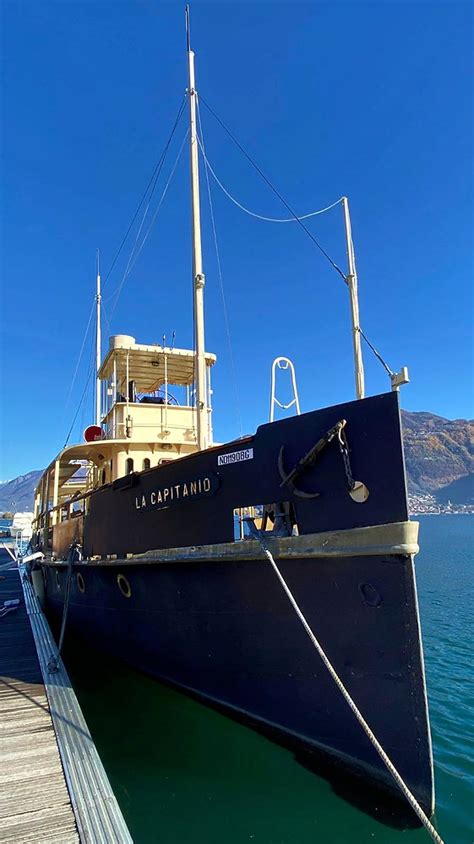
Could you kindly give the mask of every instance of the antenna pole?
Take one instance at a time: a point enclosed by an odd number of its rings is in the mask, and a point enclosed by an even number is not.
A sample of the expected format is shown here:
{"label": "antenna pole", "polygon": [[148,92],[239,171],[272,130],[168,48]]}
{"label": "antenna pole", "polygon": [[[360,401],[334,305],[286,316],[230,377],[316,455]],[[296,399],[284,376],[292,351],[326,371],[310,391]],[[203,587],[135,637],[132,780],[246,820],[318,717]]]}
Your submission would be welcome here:
{"label": "antenna pole", "polygon": [[99,251],[97,248],[97,263],[96,286],[96,396],[95,394],[96,425],[101,427],[101,387],[99,375],[98,375],[101,364],[101,283],[99,257]]}
{"label": "antenna pole", "polygon": [[346,277],[346,281],[349,289],[351,309],[353,345],[355,371],[356,397],[359,399],[363,398],[365,393],[364,378],[364,371],[362,354],[359,315],[358,292],[354,250],[353,245],[348,201],[347,197],[342,197],[344,216],[348,262],[348,273]]}
{"label": "antenna pole", "polygon": [[199,450],[205,449],[208,444],[208,422],[207,418],[208,408],[206,385],[205,341],[204,336],[204,293],[205,277],[203,272],[200,217],[199,172],[196,112],[197,93],[195,87],[194,62],[194,54],[190,47],[190,35],[189,6],[186,6],[185,14],[186,18],[187,51],[188,61],[188,87],[190,130],[190,157],[191,179],[192,219],[193,253],[193,287],[195,320],[196,384],[197,436]]}

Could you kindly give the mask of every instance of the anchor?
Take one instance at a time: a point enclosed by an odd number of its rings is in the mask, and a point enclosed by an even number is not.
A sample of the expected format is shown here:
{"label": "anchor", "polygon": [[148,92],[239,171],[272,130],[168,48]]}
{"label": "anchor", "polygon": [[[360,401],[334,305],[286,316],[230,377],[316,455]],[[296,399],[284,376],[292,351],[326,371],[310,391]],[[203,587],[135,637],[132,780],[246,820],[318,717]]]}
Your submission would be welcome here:
{"label": "anchor", "polygon": [[288,486],[293,495],[306,499],[313,499],[319,496],[320,492],[308,493],[298,488],[294,483],[295,479],[314,465],[318,456],[329,443],[337,436],[339,437],[341,432],[346,424],[346,420],[342,419],[334,426],[305,454],[294,468],[288,473],[285,468],[284,461],[284,445],[281,446],[278,459],[278,467],[282,481],[279,487]]}

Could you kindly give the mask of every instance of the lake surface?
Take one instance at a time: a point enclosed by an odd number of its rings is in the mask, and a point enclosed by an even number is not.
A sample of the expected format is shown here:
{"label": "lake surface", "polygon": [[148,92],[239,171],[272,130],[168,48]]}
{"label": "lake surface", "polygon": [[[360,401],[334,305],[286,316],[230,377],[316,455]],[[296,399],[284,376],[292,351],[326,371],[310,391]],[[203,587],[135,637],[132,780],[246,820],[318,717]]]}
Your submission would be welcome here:
{"label": "lake surface", "polygon": [[[421,844],[430,840],[425,830],[410,828],[409,821],[373,802],[363,807],[360,796],[340,782],[331,783],[302,766],[291,752],[276,745],[250,729],[87,648],[70,642],[64,657],[90,729],[136,844],[183,844],[201,842],[208,844],[251,842],[255,844],[338,844],[372,842],[383,844]],[[474,802],[474,668],[472,659],[474,588],[474,516],[421,516],[421,550],[416,562],[435,758],[438,830],[447,844],[472,844],[474,837],[472,822]]]}

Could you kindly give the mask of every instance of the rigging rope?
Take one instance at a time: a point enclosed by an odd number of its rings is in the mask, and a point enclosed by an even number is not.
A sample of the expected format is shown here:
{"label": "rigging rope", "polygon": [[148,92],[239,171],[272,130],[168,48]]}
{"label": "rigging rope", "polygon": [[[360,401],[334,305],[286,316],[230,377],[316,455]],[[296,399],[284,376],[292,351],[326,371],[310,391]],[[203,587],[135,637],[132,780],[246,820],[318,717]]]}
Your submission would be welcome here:
{"label": "rigging rope", "polygon": [[108,334],[111,335],[112,331],[109,318],[106,311],[103,300],[102,299],[101,306],[101,312],[103,317],[104,317],[108,327]]}
{"label": "rigging rope", "polygon": [[347,280],[346,275],[320,244],[311,232],[289,204],[248,153],[233,134],[218,116],[211,107],[201,95],[200,98],[208,110],[213,116],[251,164],[271,189],[285,206],[292,216],[294,220],[298,223],[328,261],[341,277],[347,285]]}
{"label": "rigging rope", "polygon": [[371,350],[381,363],[384,368],[391,378],[394,373],[385,361],[377,350],[372,344],[365,334],[359,326],[357,329]]}
{"label": "rigging rope", "polygon": [[[200,99],[209,111],[243,154],[292,215],[292,218],[272,218],[257,214],[244,206],[233,197],[218,178],[212,167],[198,138],[199,143],[206,166],[221,189],[235,205],[248,214],[258,219],[275,223],[298,222],[305,232],[341,277],[347,285],[348,281],[346,275],[319,243],[304,223],[303,220],[326,212],[342,202],[342,197],[327,207],[299,217],[292,208],[232,133],[202,96],[200,94]],[[371,350],[380,362],[388,374],[392,376],[393,372],[359,326],[359,332]]]}
{"label": "rigging rope", "polygon": [[186,101],[186,95],[183,95],[168,141],[158,161],[148,182],[145,190],[127,229],[104,280],[104,288],[108,279],[111,274],[135,221],[151,186],[154,181],[156,185],[157,171],[162,167],[166,153],[175,131],[178,125],[184,109]]}
{"label": "rigging rope", "polygon": [[68,393],[65,403],[64,408],[66,409],[70,399],[75,382],[80,363],[84,349],[91,322],[95,307],[95,296],[94,299],[89,317],[83,339],[80,351],[73,376]]}
{"label": "rigging rope", "polygon": [[198,136],[198,141],[205,164],[216,182],[226,196],[240,209],[249,215],[259,220],[276,223],[292,223],[319,215],[328,211],[335,207],[342,202],[342,197],[337,200],[328,206],[303,215],[295,216],[287,218],[276,218],[262,215],[252,211],[237,200],[226,188],[217,176],[208,159],[200,139]]}
{"label": "rigging rope", "polygon": [[78,415],[85,397],[86,391],[93,371],[93,367],[90,367],[82,394],[72,422],[65,441],[63,447],[66,448]]}
{"label": "rigging rope", "polygon": [[368,738],[394,779],[420,821],[436,844],[445,844],[434,827],[375,736],[340,678],[308,623],[288,586],[263,538],[259,536],[259,541],[266,557],[270,562],[286,594],[306,632],[331,676]]}
{"label": "rigging rope", "polygon": [[162,205],[173,177],[180,158],[185,143],[190,130],[187,130],[162,193],[150,224],[139,246],[137,247],[138,238],[143,227],[148,211],[152,196],[151,195],[138,230],[126,268],[120,283],[115,292],[108,298],[107,302],[115,296],[115,300],[110,311],[110,319],[111,321],[115,310],[123,287],[126,280],[132,271],[144,246],[154,224],[159,211]]}
{"label": "rigging rope", "polygon": [[223,280],[222,269],[218,244],[214,212],[213,207],[208,170],[208,163],[205,151],[205,145],[200,114],[199,103],[199,98],[197,101],[197,109],[199,128],[202,140],[197,136],[198,142],[204,159],[208,197],[215,249],[217,266],[221,292],[226,330],[230,356],[236,407],[239,428],[241,438],[243,435],[243,430],[235,364],[232,345],[228,315]]}

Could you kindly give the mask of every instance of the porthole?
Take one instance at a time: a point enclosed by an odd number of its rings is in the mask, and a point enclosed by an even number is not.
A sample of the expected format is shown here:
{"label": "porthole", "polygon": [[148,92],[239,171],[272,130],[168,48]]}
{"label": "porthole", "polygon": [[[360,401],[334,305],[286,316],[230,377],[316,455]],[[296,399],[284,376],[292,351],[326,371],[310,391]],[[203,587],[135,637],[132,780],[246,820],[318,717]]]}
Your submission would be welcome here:
{"label": "porthole", "polygon": [[83,577],[81,573],[77,573],[77,584],[78,588],[81,593],[85,593],[85,582]]}
{"label": "porthole", "polygon": [[122,594],[127,598],[131,597],[132,592],[129,581],[128,582],[127,578],[121,573],[117,575],[117,584]]}
{"label": "porthole", "polygon": [[57,589],[60,590],[60,581],[59,572],[56,570],[55,574],[56,586]]}

